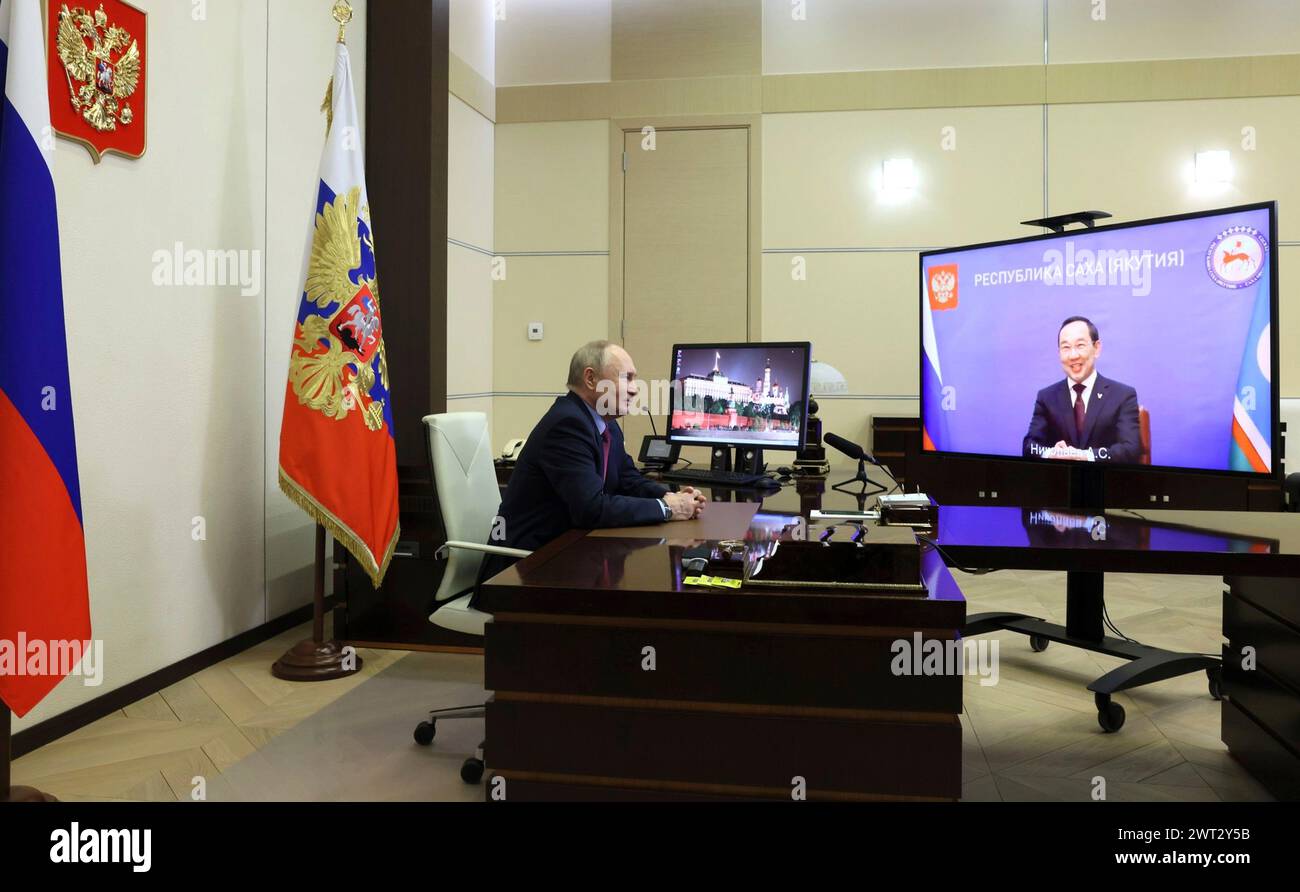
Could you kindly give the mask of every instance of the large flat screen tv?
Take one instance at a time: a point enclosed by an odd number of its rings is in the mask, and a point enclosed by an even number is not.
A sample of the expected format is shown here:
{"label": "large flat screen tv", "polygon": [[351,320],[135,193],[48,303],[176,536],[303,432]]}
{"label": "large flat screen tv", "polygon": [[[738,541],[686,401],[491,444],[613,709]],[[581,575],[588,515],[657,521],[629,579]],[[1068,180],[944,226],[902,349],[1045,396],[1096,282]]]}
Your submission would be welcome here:
{"label": "large flat screen tv", "polygon": [[1091,467],[1129,466],[1265,476],[1277,474],[1278,414],[1278,304],[1276,203],[1269,202],[920,254],[922,448],[929,452],[1032,461],[1089,462]]}

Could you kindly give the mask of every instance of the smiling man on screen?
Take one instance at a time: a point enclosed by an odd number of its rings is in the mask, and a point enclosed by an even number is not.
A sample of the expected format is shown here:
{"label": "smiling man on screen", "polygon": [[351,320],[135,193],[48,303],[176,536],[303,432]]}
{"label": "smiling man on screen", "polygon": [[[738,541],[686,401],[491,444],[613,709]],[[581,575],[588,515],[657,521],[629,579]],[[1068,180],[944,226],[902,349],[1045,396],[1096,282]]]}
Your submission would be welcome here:
{"label": "smiling man on screen", "polygon": [[1102,341],[1097,327],[1086,317],[1076,316],[1064,321],[1058,335],[1059,358],[1067,379],[1038,391],[1032,419],[1023,443],[1023,456],[1060,460],[1137,463],[1141,454],[1139,406],[1136,390],[1130,386],[1101,376],[1096,370],[1096,363],[1102,352]]}

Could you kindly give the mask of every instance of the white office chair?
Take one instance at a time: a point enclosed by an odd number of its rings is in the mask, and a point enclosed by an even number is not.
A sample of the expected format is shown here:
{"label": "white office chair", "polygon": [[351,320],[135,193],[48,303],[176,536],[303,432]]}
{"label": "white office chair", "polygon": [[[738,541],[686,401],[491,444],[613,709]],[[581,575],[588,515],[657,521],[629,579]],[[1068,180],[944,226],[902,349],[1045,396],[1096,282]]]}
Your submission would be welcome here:
{"label": "white office chair", "polygon": [[[429,456],[447,541],[436,553],[436,558],[449,560],[434,600],[440,605],[430,617],[430,621],[445,629],[482,637],[490,615],[470,607],[481,565],[486,553],[524,558],[531,552],[485,544],[489,541],[500,504],[500,494],[488,438],[486,414],[480,413],[452,413],[425,417]],[[420,723],[413,736],[420,745],[432,744],[438,719],[485,717],[485,706],[481,705],[433,710],[428,721]],[[464,763],[461,774],[466,783],[479,783],[484,769],[481,743],[478,752]]]}

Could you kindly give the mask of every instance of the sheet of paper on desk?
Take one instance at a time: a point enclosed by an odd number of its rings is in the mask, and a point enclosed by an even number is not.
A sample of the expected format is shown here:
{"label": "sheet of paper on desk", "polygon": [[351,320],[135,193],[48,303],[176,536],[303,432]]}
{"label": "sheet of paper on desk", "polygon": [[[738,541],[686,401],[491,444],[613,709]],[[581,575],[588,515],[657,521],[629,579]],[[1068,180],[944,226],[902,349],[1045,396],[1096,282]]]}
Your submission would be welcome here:
{"label": "sheet of paper on desk", "polygon": [[596,530],[589,533],[593,537],[690,539],[712,541],[744,538],[759,507],[759,502],[710,502],[705,508],[703,516],[697,520],[652,525]]}

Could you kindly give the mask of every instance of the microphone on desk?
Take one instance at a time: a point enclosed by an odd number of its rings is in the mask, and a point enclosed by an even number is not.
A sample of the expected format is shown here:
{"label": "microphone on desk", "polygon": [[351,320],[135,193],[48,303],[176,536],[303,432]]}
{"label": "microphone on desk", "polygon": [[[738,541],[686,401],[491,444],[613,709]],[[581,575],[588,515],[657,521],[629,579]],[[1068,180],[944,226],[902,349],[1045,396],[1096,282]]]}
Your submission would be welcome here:
{"label": "microphone on desk", "polygon": [[885,493],[887,488],[869,480],[864,464],[868,463],[881,468],[897,487],[902,487],[890,471],[869,452],[861,446],[833,433],[826,433],[823,437],[824,442],[841,453],[859,462],[858,471],[854,478],[833,486],[832,489],[840,490],[856,483],[862,483],[862,490],[858,495],[864,496],[879,493]]}
{"label": "microphone on desk", "polygon": [[824,442],[848,457],[860,461],[865,461],[871,464],[879,466],[879,462],[868,452],[864,448],[833,433],[826,433],[823,438]]}

